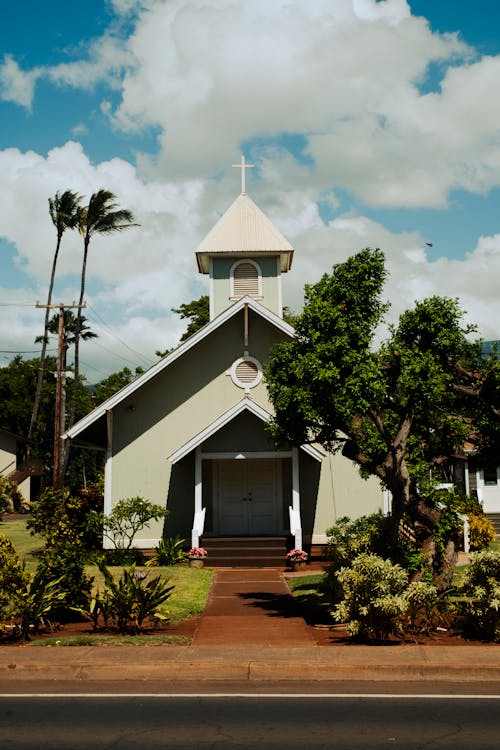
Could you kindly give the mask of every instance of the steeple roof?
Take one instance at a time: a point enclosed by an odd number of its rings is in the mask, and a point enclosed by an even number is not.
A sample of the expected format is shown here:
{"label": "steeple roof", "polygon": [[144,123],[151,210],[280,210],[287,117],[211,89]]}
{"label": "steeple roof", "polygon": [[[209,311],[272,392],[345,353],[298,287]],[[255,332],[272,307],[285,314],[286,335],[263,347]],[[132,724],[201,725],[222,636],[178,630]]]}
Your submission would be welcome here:
{"label": "steeple roof", "polygon": [[259,256],[279,255],[281,262],[281,271],[286,272],[291,268],[293,253],[293,248],[290,244],[246,193],[242,193],[238,197],[214,226],[196,250],[198,267],[201,273],[209,273],[209,258],[215,256]]}

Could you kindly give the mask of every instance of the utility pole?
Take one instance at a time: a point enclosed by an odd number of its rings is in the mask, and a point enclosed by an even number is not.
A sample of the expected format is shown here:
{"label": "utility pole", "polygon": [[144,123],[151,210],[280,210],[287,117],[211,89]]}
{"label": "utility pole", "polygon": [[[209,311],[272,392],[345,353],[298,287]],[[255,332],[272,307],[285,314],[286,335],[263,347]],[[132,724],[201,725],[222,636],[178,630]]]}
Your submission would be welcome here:
{"label": "utility pole", "polygon": [[66,382],[65,363],[65,353],[67,349],[67,345],[64,339],[64,310],[71,309],[86,308],[86,303],[81,305],[60,303],[56,305],[41,305],[37,303],[36,308],[53,309],[59,309],[58,328],[58,350],[56,380],[56,397],[55,404],[54,437],[53,478],[53,488],[57,490],[61,489],[63,484],[61,457],[62,455],[62,439],[61,437],[65,430],[65,409],[66,393],[65,386]]}

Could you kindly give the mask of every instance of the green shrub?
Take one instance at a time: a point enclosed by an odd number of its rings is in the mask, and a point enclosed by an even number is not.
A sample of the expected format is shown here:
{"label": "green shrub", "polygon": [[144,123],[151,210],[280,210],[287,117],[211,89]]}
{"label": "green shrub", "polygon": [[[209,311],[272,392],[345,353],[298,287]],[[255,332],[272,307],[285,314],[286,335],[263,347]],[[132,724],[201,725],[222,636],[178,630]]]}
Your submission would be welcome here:
{"label": "green shrub", "polygon": [[403,595],[406,605],[405,609],[407,626],[410,631],[423,633],[427,634],[437,626],[442,619],[441,608],[443,605],[445,595],[434,585],[426,581],[421,580],[412,582],[405,591]]}
{"label": "green shrub", "polygon": [[495,539],[495,530],[491,520],[482,514],[474,514],[476,513],[468,515],[469,523],[469,537],[470,549],[473,551],[478,551],[488,547],[491,542]]}
{"label": "green shrub", "polygon": [[87,550],[93,550],[102,547],[102,530],[91,523],[94,513],[102,512],[103,496],[99,485],[90,485],[89,488],[80,490],[74,495],[49,488],[44,491],[37,500],[31,504],[31,517],[28,521],[28,528],[34,533],[41,534],[48,539],[60,533],[62,522],[73,532],[77,534]]}
{"label": "green shrub", "polygon": [[5,620],[8,614],[8,610],[11,599],[15,592],[24,589],[28,582],[29,576],[25,569],[21,560],[16,553],[10,540],[4,536],[0,534],[0,627]]}
{"label": "green shrub", "polygon": [[58,614],[61,619],[67,619],[71,617],[71,611],[78,608],[84,604],[90,592],[93,579],[85,574],[85,550],[80,538],[70,534],[51,538],[50,544],[39,555],[37,573],[47,581],[58,580],[65,593],[64,600],[60,602]]}
{"label": "green shrub", "polygon": [[461,589],[467,598],[464,604],[465,614],[465,627],[466,633],[491,641],[500,640],[500,553],[488,551],[471,553],[471,561],[466,571]]}
{"label": "green shrub", "polygon": [[116,549],[108,549],[103,551],[103,555],[106,563],[112,566],[121,566],[140,565],[144,564],[144,554],[142,550],[137,548],[124,549],[118,548]]}
{"label": "green shrub", "polygon": [[108,515],[95,511],[89,517],[89,528],[102,529],[103,538],[111,542],[114,548],[127,550],[132,548],[135,535],[153,521],[157,521],[168,516],[169,511],[161,506],[154,504],[143,498],[137,496],[119,500]]}
{"label": "green shrub", "polygon": [[379,514],[374,514],[353,520],[347,517],[340,518],[336,525],[327,530],[328,542],[326,550],[326,554],[329,564],[326,570],[324,586],[325,593],[332,603],[340,601],[343,595],[341,583],[336,574],[343,568],[351,566],[356,557],[363,553],[377,555],[400,565],[410,574],[420,571],[424,568],[425,559],[421,551],[416,544],[411,541],[400,538],[398,545],[395,549],[387,540],[391,538],[390,530],[391,518]]}
{"label": "green shrub", "polygon": [[0,519],[5,512],[19,511],[24,500],[23,496],[20,492],[16,483],[11,481],[5,477],[0,476]]}
{"label": "green shrub", "polygon": [[38,570],[35,574],[29,577],[24,586],[13,593],[11,600],[10,615],[14,618],[20,620],[19,630],[21,638],[29,640],[31,626],[35,633],[39,632],[40,625],[50,626],[49,615],[60,606],[65,598],[65,593],[61,586],[61,580],[47,580]]}
{"label": "green shrub", "polygon": [[158,545],[155,549],[155,553],[151,559],[145,564],[148,566],[171,566],[182,562],[186,560],[188,555],[182,550],[185,544],[185,540],[178,536],[174,537],[165,537],[161,539]]}
{"label": "green shrub", "polygon": [[367,640],[383,641],[393,634],[402,635],[401,617],[407,608],[403,594],[408,582],[408,575],[400,566],[378,556],[369,554],[361,554],[352,562],[352,567],[342,569],[337,573],[337,577],[342,586],[344,598],[336,607],[333,613],[335,619],[340,622],[347,622],[350,634],[359,638]]}
{"label": "green shrub", "polygon": [[113,618],[120,632],[125,633],[131,628],[136,632],[141,632],[144,620],[148,617],[164,618],[159,608],[170,596],[174,587],[160,576],[149,578],[147,573],[138,569],[134,566],[124,570],[119,580],[115,581],[112,574],[102,563],[100,569],[104,577],[106,588],[101,600],[105,602],[108,609],[108,617]]}

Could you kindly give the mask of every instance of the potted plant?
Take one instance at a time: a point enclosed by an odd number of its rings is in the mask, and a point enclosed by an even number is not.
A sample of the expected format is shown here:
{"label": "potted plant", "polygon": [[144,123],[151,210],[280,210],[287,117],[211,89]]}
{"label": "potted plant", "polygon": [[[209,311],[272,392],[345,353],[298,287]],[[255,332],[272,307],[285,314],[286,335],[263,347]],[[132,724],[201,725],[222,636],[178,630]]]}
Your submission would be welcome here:
{"label": "potted plant", "polygon": [[304,551],[299,549],[293,549],[287,553],[286,558],[288,566],[292,571],[298,570],[302,564],[306,562],[308,558],[308,554]]}
{"label": "potted plant", "polygon": [[204,560],[207,555],[207,550],[201,547],[192,547],[187,554],[189,561],[191,567],[196,567],[201,568],[204,564]]}

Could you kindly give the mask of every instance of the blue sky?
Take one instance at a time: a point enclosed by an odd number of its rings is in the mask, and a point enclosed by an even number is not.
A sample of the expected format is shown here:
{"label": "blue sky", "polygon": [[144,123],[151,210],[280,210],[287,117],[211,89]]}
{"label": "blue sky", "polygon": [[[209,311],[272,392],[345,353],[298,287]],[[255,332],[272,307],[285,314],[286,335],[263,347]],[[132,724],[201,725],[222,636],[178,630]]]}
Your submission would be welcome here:
{"label": "blue sky", "polygon": [[[206,278],[197,275],[193,252],[211,226],[239,193],[239,176],[231,167],[242,152],[257,165],[247,179],[247,191],[295,246],[295,269],[284,280],[285,303],[299,310],[304,285],[367,244],[384,249],[390,274],[386,290],[394,318],[416,299],[435,294],[458,297],[484,338],[500,338],[500,304],[496,280],[500,270],[500,95],[500,6],[488,0],[279,0],[244,3],[239,0],[88,0],[84,3],[24,1],[6,6],[0,31],[0,181],[4,198],[0,207],[0,367],[17,351],[35,355],[42,318],[34,303],[45,299],[54,241],[46,200],[58,190],[73,189],[86,198],[101,186],[114,190],[121,204],[133,210],[141,226],[119,236],[96,240],[89,257],[88,316],[100,339],[85,346],[85,373],[92,382],[121,367],[153,364],[156,350],[174,346],[184,326],[170,309],[208,290]],[[55,295],[66,302],[77,298],[81,243],[75,234],[64,237]]]}

